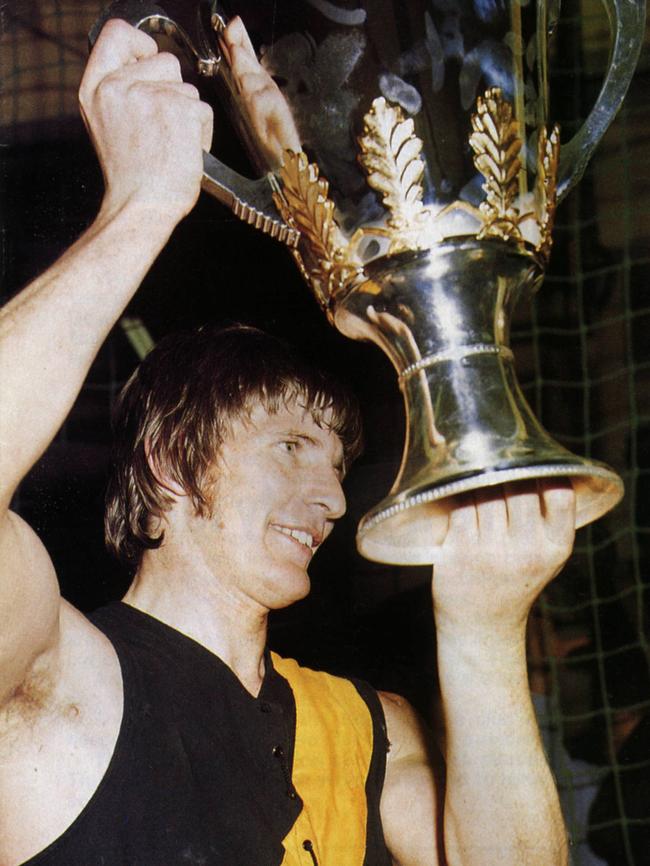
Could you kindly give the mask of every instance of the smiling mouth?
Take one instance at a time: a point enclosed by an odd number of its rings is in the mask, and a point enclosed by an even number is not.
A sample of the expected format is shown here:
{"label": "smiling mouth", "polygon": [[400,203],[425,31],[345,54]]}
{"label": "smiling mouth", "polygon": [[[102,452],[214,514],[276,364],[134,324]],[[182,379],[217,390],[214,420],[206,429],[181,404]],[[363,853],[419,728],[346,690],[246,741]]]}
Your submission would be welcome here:
{"label": "smiling mouth", "polygon": [[312,553],[314,552],[318,545],[313,536],[308,532],[304,530],[291,528],[275,524],[274,523],[273,528],[285,535],[295,540],[301,544]]}

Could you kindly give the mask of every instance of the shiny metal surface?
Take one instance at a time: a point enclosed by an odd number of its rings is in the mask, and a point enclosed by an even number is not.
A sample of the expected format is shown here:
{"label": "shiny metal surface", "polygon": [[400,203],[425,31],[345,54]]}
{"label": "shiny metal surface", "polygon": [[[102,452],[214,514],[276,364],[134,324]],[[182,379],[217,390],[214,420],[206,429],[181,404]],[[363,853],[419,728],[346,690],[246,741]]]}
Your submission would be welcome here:
{"label": "shiny metal surface", "polygon": [[531,411],[517,383],[509,340],[509,324],[514,307],[521,297],[534,292],[543,274],[533,254],[500,240],[480,241],[463,239],[438,245],[434,250],[403,253],[366,267],[367,280],[338,300],[334,316],[335,325],[350,338],[372,340],[386,352],[395,367],[404,399],[407,422],[406,441],[399,474],[388,496],[367,514],[360,524],[357,539],[360,552],[371,559],[393,563],[424,564],[435,560],[437,543],[443,538],[448,519],[444,498],[466,491],[516,480],[553,477],[570,477],[577,494],[577,527],[600,517],[620,500],[624,490],[621,480],[608,466],[573,455],[550,437]]}
{"label": "shiny metal surface", "polygon": [[[209,78],[219,74],[222,58],[216,37],[223,28],[223,18],[205,3],[189,4],[180,0],[165,0],[164,7],[149,0],[117,0],[98,18],[89,35],[89,42],[93,44],[105,22],[111,18],[121,18],[152,35],[163,35],[172,39],[190,59],[197,74]],[[273,203],[273,193],[278,187],[275,177],[270,171],[264,176],[256,180],[244,177],[227,166],[210,153],[204,153],[204,168],[202,188],[232,210],[239,219],[293,248],[298,244],[299,233],[283,221]],[[221,70],[222,78],[227,78],[229,72]]]}
{"label": "shiny metal surface", "polygon": [[202,11],[198,4],[188,16],[189,5],[181,0],[167,0],[161,5],[149,0],[115,0],[98,19],[89,33],[89,39],[91,46],[95,42],[103,25],[111,18],[121,18],[138,28],[152,34],[161,34],[171,37],[192,61],[198,74],[210,77],[218,73],[221,57],[220,53],[215,44],[215,51],[203,37],[205,21],[201,21],[201,11],[206,12],[205,6]]}
{"label": "shiny metal surface", "polygon": [[[549,41],[560,14],[560,0],[480,0],[452,3],[441,0],[336,0],[285,0],[281,3],[252,0],[202,0],[225,19],[239,14],[247,27],[262,64],[278,84],[305,151],[327,181],[343,237],[348,243],[359,228],[387,227],[386,209],[359,158],[365,122],[377,98],[413,121],[415,135],[422,143],[422,204],[427,210],[427,222],[437,221],[431,240],[478,233],[482,218],[474,212],[485,202],[485,177],[477,170],[469,141],[478,99],[495,87],[512,108],[514,130],[522,141],[521,164],[511,177],[517,188],[512,203],[521,218],[518,227],[525,240],[534,245],[541,239],[538,219],[544,210],[538,143],[542,128],[552,129],[548,88]],[[591,155],[616,112],[627,89],[643,39],[645,0],[603,0],[612,25],[612,51],[603,86],[588,118],[572,140],[561,146],[555,182],[560,200],[580,178]],[[385,254],[387,243],[377,234],[366,239],[358,253],[364,262]],[[258,132],[248,123],[248,147],[258,165],[263,149]],[[388,156],[392,145],[390,129],[384,141],[377,140],[379,151]],[[405,194],[411,182],[409,173],[399,178],[396,189],[405,181]]]}
{"label": "shiny metal surface", "polygon": [[209,153],[203,153],[203,173],[202,188],[227,206],[243,221],[284,243],[291,248],[296,247],[300,238],[300,232],[286,224],[279,216],[273,202],[273,194],[279,187],[275,176],[271,173],[257,180],[252,180],[241,176],[217,160]]}
{"label": "shiny metal surface", "polygon": [[[446,526],[450,495],[515,479],[570,477],[578,495],[577,526],[593,521],[617,503],[624,492],[620,478],[607,466],[573,455],[551,439],[531,412],[516,381],[508,328],[516,302],[539,287],[551,249],[556,204],[577,181],[621,103],[634,69],[644,35],[645,0],[603,0],[612,24],[612,53],[602,89],[588,118],[572,140],[564,145],[549,113],[548,73],[549,41],[561,10],[559,0],[476,0],[451,4],[445,0],[223,0],[163,0],[154,7],[144,0],[122,0],[107,11],[151,29],[180,27],[183,41],[195,40],[196,69],[213,78],[261,180],[246,180],[207,154],[205,187],[246,220],[290,244],[297,265],[330,321],[349,338],[374,341],[392,360],[405,401],[407,432],[402,464],[390,494],[360,521],[358,547],[369,558],[392,563],[432,563]],[[236,14],[242,17],[262,66],[278,85],[261,110],[249,105],[218,42],[225,21]],[[269,150],[266,132],[272,126],[284,140],[284,155]]]}

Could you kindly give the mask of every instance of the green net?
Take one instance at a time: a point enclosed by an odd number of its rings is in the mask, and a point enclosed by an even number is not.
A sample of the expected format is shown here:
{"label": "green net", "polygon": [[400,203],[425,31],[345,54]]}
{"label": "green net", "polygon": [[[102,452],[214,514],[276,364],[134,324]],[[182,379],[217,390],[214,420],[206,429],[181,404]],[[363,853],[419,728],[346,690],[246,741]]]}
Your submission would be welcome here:
{"label": "green net", "polygon": [[[535,657],[542,670],[538,682],[556,772],[575,846],[574,863],[642,864],[650,862],[650,757],[648,651],[648,470],[648,364],[650,357],[647,335],[650,311],[647,294],[650,259],[648,216],[650,165],[647,144],[650,114],[643,90],[648,80],[647,48],[624,106],[600,146],[583,181],[559,210],[551,268],[529,318],[517,331],[517,359],[529,358],[526,392],[546,426],[567,448],[614,465],[624,478],[627,493],[622,504],[602,520],[578,533],[575,555],[565,571],[545,593],[534,628],[542,640]],[[607,55],[607,21],[597,3],[565,4],[566,11],[556,44],[552,116],[561,123],[564,141],[587,115],[600,86]],[[583,844],[588,831],[590,846]]]}
{"label": "green net", "polygon": [[[585,176],[558,211],[552,260],[545,283],[533,304],[517,310],[512,341],[522,388],[547,430],[571,450],[606,462],[622,474],[627,491],[623,503],[605,518],[579,532],[574,557],[537,606],[530,627],[531,681],[548,753],[560,787],[576,866],[639,866],[650,863],[650,681],[649,667],[650,531],[650,306],[646,289],[650,281],[650,107],[649,99],[650,59],[647,42],[638,70],[623,108],[596,153]],[[17,189],[16,173],[28,171],[31,159],[38,156],[45,183],[55,160],[65,160],[70,141],[81,135],[75,95],[85,60],[87,33],[102,4],[98,2],[28,2],[0,5],[1,48],[0,136],[6,180]],[[608,20],[597,0],[565,1],[554,48],[551,117],[561,123],[563,140],[569,139],[586,117],[600,87],[609,49]],[[72,439],[89,449],[105,448],[111,403],[118,388],[149,341],[146,303],[125,321],[125,332],[112,335],[93,368],[78,405],[53,447]],[[29,262],[46,263],[78,232],[87,216],[72,220],[65,205],[65,180],[56,174],[58,186],[48,189],[47,217],[31,219],[28,233],[18,211],[2,219],[3,290],[9,294],[31,275]]]}
{"label": "green net", "polygon": [[[32,139],[49,127],[63,132],[67,119],[77,115],[77,93],[80,76],[87,56],[87,34],[102,5],[100,2],[69,2],[21,0],[21,2],[5,3],[0,10],[0,19],[2,26],[2,51],[0,55],[0,69],[2,85],[0,92],[0,123],[4,130],[4,142],[21,138]],[[37,134],[33,127],[35,123],[41,128]]]}

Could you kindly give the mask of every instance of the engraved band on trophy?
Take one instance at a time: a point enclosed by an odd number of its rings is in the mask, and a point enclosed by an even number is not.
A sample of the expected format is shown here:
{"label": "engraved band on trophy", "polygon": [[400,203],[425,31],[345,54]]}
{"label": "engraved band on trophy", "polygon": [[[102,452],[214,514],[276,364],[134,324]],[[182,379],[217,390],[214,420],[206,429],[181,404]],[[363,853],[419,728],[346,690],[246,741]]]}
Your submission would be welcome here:
{"label": "engraved band on trophy", "polygon": [[[197,0],[193,2],[128,0],[111,5],[105,17],[122,17],[146,30],[174,36],[194,59],[197,71],[225,84],[225,97],[251,159],[265,176],[253,181],[242,177],[206,153],[204,187],[246,221],[286,243],[330,322],[348,337],[375,342],[394,364],[406,411],[406,440],[399,473],[388,495],[360,521],[357,538],[359,551],[369,559],[398,564],[431,564],[447,521],[447,498],[460,492],[510,481],[548,477],[569,477],[577,494],[576,527],[592,522],[618,503],[624,492],[621,478],[606,465],[574,455],[552,439],[533,414],[518,386],[509,341],[510,320],[517,302],[539,289],[551,248],[554,215],[558,202],[580,178],[592,153],[620,105],[631,79],[643,38],[645,9],[644,0],[603,0],[612,26],[612,50],[607,74],[593,110],[575,137],[565,145],[548,117],[548,41],[559,15],[559,0],[289,0],[282,2]],[[241,15],[264,67],[278,83],[303,147],[301,152],[286,151],[282,166],[270,166],[232,86],[217,36],[231,15]]]}

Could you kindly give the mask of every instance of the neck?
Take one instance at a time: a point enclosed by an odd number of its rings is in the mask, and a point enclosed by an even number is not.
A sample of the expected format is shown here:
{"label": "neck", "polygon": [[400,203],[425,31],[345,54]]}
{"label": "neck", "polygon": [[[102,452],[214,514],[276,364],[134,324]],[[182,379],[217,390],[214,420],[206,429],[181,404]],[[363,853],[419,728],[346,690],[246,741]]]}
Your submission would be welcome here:
{"label": "neck", "polygon": [[255,696],[259,693],[264,676],[264,653],[267,637],[267,611],[228,591],[215,579],[208,584],[197,575],[184,569],[161,568],[156,559],[157,551],[145,555],[133,583],[123,599],[126,603],[154,617],[191,638],[219,657],[235,674],[246,689]]}

